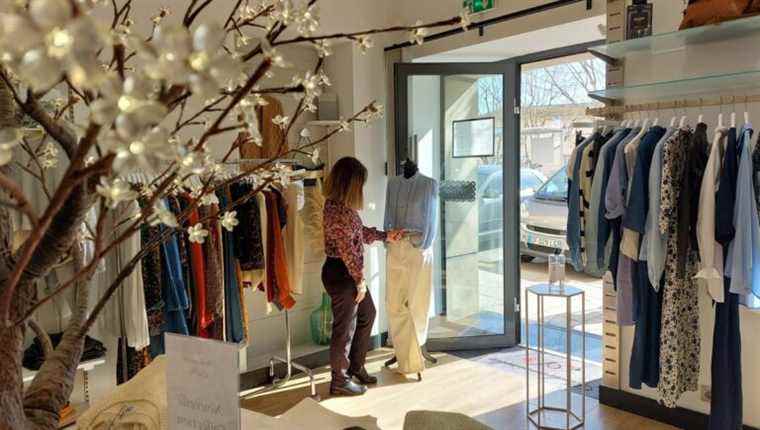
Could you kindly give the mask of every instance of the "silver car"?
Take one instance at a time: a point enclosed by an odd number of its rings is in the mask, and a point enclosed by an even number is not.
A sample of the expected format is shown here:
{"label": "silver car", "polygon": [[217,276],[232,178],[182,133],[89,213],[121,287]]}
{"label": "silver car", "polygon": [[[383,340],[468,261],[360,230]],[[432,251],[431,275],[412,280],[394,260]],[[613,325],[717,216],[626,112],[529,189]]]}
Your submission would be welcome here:
{"label": "silver car", "polygon": [[562,167],[531,196],[524,199],[521,204],[520,234],[521,238],[521,260],[526,261],[531,261],[535,258],[545,258],[559,250],[565,254],[568,250],[566,235],[566,228],[568,216],[567,196],[568,192],[568,183],[566,167]]}

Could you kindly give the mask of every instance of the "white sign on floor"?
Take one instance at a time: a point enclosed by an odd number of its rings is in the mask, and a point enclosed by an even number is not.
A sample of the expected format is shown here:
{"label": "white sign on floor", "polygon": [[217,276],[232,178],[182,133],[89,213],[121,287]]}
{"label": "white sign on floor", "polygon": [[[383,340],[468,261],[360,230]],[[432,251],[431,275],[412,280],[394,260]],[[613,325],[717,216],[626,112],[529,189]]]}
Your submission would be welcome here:
{"label": "white sign on floor", "polygon": [[168,416],[169,430],[240,430],[239,383],[239,358],[237,345],[204,339],[167,333],[166,337]]}

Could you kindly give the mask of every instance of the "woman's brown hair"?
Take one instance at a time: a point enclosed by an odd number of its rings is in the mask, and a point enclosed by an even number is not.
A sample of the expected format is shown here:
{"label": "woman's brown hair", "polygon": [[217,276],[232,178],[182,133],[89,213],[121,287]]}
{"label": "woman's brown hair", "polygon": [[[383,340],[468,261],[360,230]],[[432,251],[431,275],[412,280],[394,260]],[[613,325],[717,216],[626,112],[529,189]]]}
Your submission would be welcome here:
{"label": "woman's brown hair", "polygon": [[363,188],[366,182],[368,176],[368,172],[365,166],[357,159],[353,157],[344,157],[337,161],[333,167],[325,182],[325,189],[324,193],[327,198],[341,203],[346,206],[356,210],[363,209]]}

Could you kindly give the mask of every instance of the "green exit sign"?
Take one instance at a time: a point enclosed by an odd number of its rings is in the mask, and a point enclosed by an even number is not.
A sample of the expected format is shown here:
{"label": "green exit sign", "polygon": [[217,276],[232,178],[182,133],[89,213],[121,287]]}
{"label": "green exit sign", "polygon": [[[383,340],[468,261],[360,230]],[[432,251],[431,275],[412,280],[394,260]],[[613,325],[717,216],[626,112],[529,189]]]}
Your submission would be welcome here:
{"label": "green exit sign", "polygon": [[495,8],[495,0],[465,0],[463,3],[464,8],[466,8],[472,13],[479,13]]}

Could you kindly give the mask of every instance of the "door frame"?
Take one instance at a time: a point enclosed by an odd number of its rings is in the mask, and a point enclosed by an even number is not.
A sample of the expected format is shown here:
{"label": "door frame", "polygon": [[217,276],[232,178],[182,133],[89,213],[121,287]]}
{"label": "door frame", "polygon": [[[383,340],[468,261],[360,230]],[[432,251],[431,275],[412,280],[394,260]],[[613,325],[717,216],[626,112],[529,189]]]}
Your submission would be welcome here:
{"label": "door frame", "polygon": [[[503,76],[503,150],[502,154],[503,178],[503,250],[504,260],[503,287],[505,304],[503,335],[491,335],[428,340],[428,349],[432,351],[449,351],[511,347],[521,344],[521,326],[522,312],[520,250],[520,211],[519,174],[507,174],[507,172],[520,172],[521,142],[520,112],[522,65],[585,53],[590,48],[606,42],[602,39],[539,52],[490,63],[398,63],[394,64],[395,139],[394,146],[396,164],[389,167],[389,174],[399,174],[402,160],[408,157],[408,77],[415,75],[434,75],[443,77],[453,75],[499,74]],[[441,137],[445,137],[445,107],[441,102]],[[439,226],[443,226],[443,207],[441,203],[441,210]]]}
{"label": "door frame", "polygon": [[[409,112],[408,97],[408,77],[418,75],[439,76],[443,78],[454,75],[501,75],[503,79],[503,108],[504,130],[511,126],[512,116],[507,112],[514,112],[514,98],[511,93],[509,83],[515,78],[510,70],[504,67],[502,62],[492,63],[397,63],[394,68],[395,96],[395,143],[396,157],[395,173],[400,171],[401,162],[409,156],[408,125]],[[512,175],[504,174],[504,189],[503,208],[505,227],[503,231],[504,268],[503,285],[505,302],[503,334],[449,338],[428,339],[427,348],[432,351],[445,351],[510,347],[517,344],[519,332],[518,316],[510,298],[516,294],[509,289],[517,285],[509,280],[506,274],[514,271],[514,261],[519,259],[519,241],[513,246],[506,241],[508,231],[520,231],[518,218],[510,216],[513,208],[519,217],[519,204],[508,205],[512,202],[519,202],[519,190],[518,180]],[[519,169],[519,157],[509,161],[509,154],[514,154],[513,141],[506,138],[506,132],[503,138],[502,165],[505,172],[516,162]],[[442,138],[446,135],[445,124],[445,103],[440,104],[440,130]],[[439,209],[439,230],[443,230],[445,213],[442,202]],[[441,96],[445,95],[441,79]],[[443,272],[445,275],[445,258],[443,258]]]}

